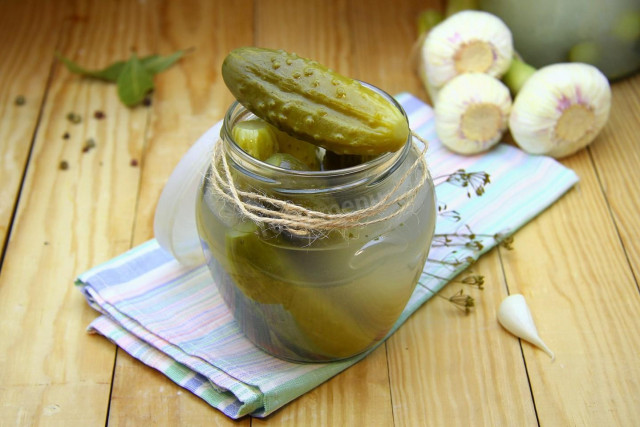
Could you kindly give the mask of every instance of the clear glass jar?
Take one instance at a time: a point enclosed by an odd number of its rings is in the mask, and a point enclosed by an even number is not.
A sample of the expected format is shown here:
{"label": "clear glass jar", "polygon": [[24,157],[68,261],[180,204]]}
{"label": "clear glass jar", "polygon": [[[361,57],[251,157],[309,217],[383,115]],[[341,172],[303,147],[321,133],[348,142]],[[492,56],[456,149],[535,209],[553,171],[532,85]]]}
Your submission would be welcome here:
{"label": "clear glass jar", "polygon": [[[384,338],[398,319],[416,286],[427,257],[434,231],[436,214],[434,188],[430,175],[420,186],[415,197],[401,213],[390,217],[400,206],[395,205],[367,220],[383,218],[380,222],[332,231],[320,235],[306,235],[244,219],[234,204],[224,200],[210,187],[211,165],[200,188],[196,209],[198,231],[208,265],[222,296],[245,335],[256,345],[274,356],[293,361],[311,362],[338,360],[356,355],[372,347]],[[235,122],[256,118],[238,103],[234,103],[226,114],[221,132],[223,154],[232,172],[235,186],[327,213],[341,213],[369,207],[391,192],[399,194],[421,182],[421,168],[409,169],[421,154],[414,149],[411,137],[400,151],[383,155],[360,165],[344,169],[314,172],[285,170],[257,160],[240,149],[230,134]],[[400,188],[393,190],[400,178],[410,174]],[[401,110],[400,106],[388,95],[378,90]]]}

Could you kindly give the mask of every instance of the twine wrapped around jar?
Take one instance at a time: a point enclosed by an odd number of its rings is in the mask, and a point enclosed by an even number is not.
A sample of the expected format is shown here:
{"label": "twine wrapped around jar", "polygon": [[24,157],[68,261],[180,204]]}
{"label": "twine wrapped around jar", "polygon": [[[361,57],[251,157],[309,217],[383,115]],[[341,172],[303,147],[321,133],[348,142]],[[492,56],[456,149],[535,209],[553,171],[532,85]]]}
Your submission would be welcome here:
{"label": "twine wrapped around jar", "polygon": [[[412,149],[416,151],[417,157],[415,161],[387,194],[374,204],[364,208],[344,213],[327,213],[303,207],[292,202],[273,198],[255,191],[244,191],[237,188],[233,180],[229,166],[220,141],[215,144],[212,155],[212,173],[208,183],[214,194],[234,205],[243,217],[259,224],[276,229],[285,230],[298,236],[320,237],[334,230],[341,231],[389,220],[405,211],[429,177],[428,167],[424,156],[429,144],[412,130],[412,136],[423,143],[422,148],[412,139]],[[416,169],[420,170],[419,179],[405,191],[396,196],[395,194]],[[379,216],[394,205],[398,208],[385,215]]]}

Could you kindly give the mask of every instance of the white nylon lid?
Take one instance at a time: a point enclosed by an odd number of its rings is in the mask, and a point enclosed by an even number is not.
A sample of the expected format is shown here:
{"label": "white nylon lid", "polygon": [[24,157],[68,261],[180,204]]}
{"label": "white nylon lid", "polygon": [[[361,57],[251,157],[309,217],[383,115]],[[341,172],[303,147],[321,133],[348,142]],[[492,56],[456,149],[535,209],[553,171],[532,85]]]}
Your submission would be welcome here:
{"label": "white nylon lid", "polygon": [[222,121],[212,127],[199,138],[182,158],[170,176],[162,192],[155,210],[154,225],[154,231],[155,237],[162,248],[173,255],[181,264],[191,266],[205,263],[197,231],[195,210],[197,193],[203,176],[210,162],[211,154],[214,145],[217,140],[218,142]]}

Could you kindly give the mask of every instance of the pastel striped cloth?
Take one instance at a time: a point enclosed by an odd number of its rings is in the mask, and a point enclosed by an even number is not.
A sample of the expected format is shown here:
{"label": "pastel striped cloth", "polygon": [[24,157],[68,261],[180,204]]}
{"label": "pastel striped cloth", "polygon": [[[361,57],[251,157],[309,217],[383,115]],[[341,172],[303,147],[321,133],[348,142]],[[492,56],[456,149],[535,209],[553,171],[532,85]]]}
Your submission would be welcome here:
{"label": "pastel striped cloth", "polygon": [[[184,267],[160,248],[156,240],[151,240],[79,276],[77,282],[90,305],[103,314],[89,325],[89,330],[101,334],[144,363],[154,368],[232,418],[248,415],[264,417],[362,359],[367,353],[341,362],[314,364],[295,364],[275,358],[257,349],[244,337],[219,295],[206,266]],[[501,144],[486,154],[466,157],[453,154],[441,146],[435,135],[433,110],[407,92],[396,97],[407,111],[412,129],[431,143],[426,157],[434,179],[464,168],[467,172],[482,171],[490,173],[491,182],[482,196],[467,193],[469,189],[446,182],[437,185],[438,204],[451,215],[440,215],[435,233],[464,232],[470,228],[477,235],[482,247],[449,247],[434,239],[429,259],[442,261],[475,259],[495,245],[495,233],[511,234],[550,205],[578,181],[576,174],[550,158],[528,155],[513,146]],[[466,267],[466,263],[428,261],[417,287],[392,333],[419,307],[439,289]]]}

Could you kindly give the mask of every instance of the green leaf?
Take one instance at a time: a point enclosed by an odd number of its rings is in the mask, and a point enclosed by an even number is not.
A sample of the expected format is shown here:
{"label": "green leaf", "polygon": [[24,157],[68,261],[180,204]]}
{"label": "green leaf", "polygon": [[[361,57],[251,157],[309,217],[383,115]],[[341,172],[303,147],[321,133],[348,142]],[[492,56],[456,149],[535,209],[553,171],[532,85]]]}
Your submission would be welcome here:
{"label": "green leaf", "polygon": [[57,57],[71,72],[86,76],[117,83],[118,94],[122,102],[129,106],[135,105],[142,101],[149,90],[153,89],[153,76],[169,68],[190,50],[179,50],[167,56],[162,56],[154,54],[139,59],[134,53],[128,61],[117,61],[103,69],[97,70],[89,70],[64,57],[59,52],[55,52]]}
{"label": "green leaf", "polygon": [[120,100],[126,105],[130,107],[142,102],[148,92],[154,87],[152,74],[146,70],[141,61],[134,52],[131,57],[125,64],[117,80],[117,89]]}
{"label": "green leaf", "polygon": [[171,66],[181,58],[185,54],[185,50],[179,50],[170,55],[166,56],[152,55],[141,59],[142,64],[148,72],[152,74],[156,74],[165,70]]}
{"label": "green leaf", "polygon": [[[85,76],[96,78],[112,82],[117,82],[119,76],[125,66],[126,61],[117,61],[103,69],[97,70],[89,70],[66,58],[59,53],[55,53],[59,59],[71,72]],[[146,70],[153,75],[165,70],[179,60],[186,52],[181,50],[164,57],[156,54],[147,56],[139,59]]]}
{"label": "green leaf", "polygon": [[58,53],[56,54],[59,59],[71,72],[112,82],[116,82],[125,65],[125,61],[118,61],[101,70],[89,70],[84,68]]}

